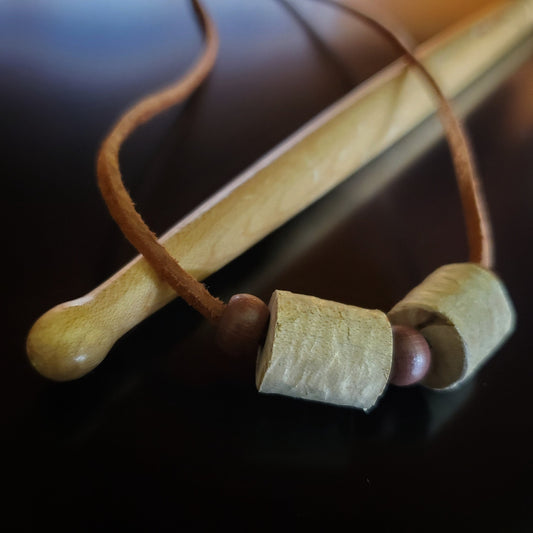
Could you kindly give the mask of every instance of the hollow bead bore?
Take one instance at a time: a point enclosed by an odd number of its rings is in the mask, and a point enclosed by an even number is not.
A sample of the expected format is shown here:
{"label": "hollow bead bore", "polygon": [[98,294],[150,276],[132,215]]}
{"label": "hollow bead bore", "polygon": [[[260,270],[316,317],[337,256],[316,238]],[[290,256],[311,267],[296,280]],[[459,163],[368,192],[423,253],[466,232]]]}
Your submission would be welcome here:
{"label": "hollow bead bore", "polygon": [[261,299],[249,294],[237,294],[230,299],[219,322],[216,337],[217,343],[226,353],[237,356],[255,355],[259,345],[265,336],[270,313],[268,307]]}
{"label": "hollow bead bore", "polygon": [[431,360],[431,353],[430,348],[426,340],[420,332],[413,328],[408,326],[397,325],[392,327],[393,333],[393,359],[390,383],[399,386],[407,386],[420,382],[425,376],[430,368]]}

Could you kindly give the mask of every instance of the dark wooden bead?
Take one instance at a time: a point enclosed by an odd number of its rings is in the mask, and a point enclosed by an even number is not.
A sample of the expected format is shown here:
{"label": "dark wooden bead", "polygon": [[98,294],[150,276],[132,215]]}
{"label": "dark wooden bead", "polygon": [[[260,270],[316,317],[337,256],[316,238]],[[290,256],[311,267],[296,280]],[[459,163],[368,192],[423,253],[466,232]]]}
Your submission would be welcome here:
{"label": "dark wooden bead", "polygon": [[218,324],[216,339],[219,346],[227,353],[236,356],[255,355],[259,345],[265,337],[270,313],[268,307],[261,299],[249,294],[237,294],[230,299]]}
{"label": "dark wooden bead", "polygon": [[408,386],[419,382],[424,378],[428,371],[431,363],[431,350],[426,340],[420,332],[413,328],[408,326],[397,325],[392,327],[393,333],[393,360],[392,369],[389,381],[393,384],[399,386]]}

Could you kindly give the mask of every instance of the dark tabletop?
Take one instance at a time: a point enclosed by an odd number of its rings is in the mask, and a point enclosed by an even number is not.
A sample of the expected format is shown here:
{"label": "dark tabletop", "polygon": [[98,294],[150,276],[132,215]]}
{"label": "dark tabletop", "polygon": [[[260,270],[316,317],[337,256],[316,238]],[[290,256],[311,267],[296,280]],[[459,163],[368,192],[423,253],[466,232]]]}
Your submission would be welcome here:
{"label": "dark tabletop", "polygon": [[[172,302],[121,339],[97,370],[69,384],[49,382],[33,371],[25,357],[24,340],[34,320],[54,305],[88,293],[135,255],[111,220],[98,193],[94,175],[95,152],[107,129],[128,105],[182,73],[198,54],[201,41],[188,4],[177,2],[5,2],[0,5],[0,85],[2,172],[4,347],[0,360],[2,381],[3,507],[1,520],[20,530],[218,530],[226,526],[253,531],[298,530],[329,522],[358,531],[362,527],[380,531],[439,531],[443,530],[530,531],[533,526],[531,381],[533,372],[533,343],[531,333],[533,194],[533,59],[525,64],[470,113],[468,123],[495,228],[498,268],[518,311],[518,326],[513,336],[466,386],[440,395],[419,387],[389,388],[372,413],[256,393],[253,360],[229,360],[215,346],[211,326],[181,301]],[[312,117],[394,59],[394,53],[366,29],[328,9],[305,3],[231,1],[208,3],[221,33],[221,55],[207,83],[192,99],[142,128],[126,145],[121,158],[126,184],[152,230],[161,233]],[[431,145],[409,166],[402,154],[420,138],[412,136],[208,280],[210,290],[224,299],[237,292],[250,292],[266,299],[278,288],[385,311],[440,264],[466,260],[464,230],[447,147],[442,140]],[[389,176],[387,186],[360,200],[375,176]],[[418,27],[417,38],[429,37]]]}

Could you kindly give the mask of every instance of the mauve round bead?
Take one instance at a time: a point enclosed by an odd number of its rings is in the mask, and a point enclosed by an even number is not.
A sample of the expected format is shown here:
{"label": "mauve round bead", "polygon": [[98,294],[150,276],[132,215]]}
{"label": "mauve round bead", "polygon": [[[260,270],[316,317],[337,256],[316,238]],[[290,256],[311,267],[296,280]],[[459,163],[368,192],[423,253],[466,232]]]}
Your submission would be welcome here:
{"label": "mauve round bead", "polygon": [[260,299],[252,295],[246,294],[236,294],[229,301],[218,323],[216,338],[217,343],[226,353],[237,356],[255,355],[259,345],[264,339],[270,314],[268,306]]}
{"label": "mauve round bead", "polygon": [[398,386],[408,386],[419,382],[424,378],[428,371],[431,363],[431,350],[426,340],[421,333],[412,327],[400,325],[396,325],[392,327],[393,333],[393,360],[391,373],[389,382]]}

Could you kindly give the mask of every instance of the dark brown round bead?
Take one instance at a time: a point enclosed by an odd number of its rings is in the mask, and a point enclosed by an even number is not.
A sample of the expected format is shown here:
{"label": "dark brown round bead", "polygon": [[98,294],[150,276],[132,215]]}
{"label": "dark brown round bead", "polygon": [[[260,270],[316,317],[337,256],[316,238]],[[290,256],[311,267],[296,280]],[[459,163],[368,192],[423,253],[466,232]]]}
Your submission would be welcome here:
{"label": "dark brown round bead", "polygon": [[413,328],[408,326],[397,325],[392,327],[393,333],[393,360],[391,373],[389,381],[393,384],[399,386],[408,386],[419,382],[424,378],[428,371],[431,363],[431,350],[426,340],[420,332]]}
{"label": "dark brown round bead", "polygon": [[219,322],[216,337],[217,343],[223,350],[229,354],[237,356],[251,355],[256,353],[259,345],[263,340],[265,336],[270,313],[268,307],[261,299],[249,294],[237,294],[230,299]]}

